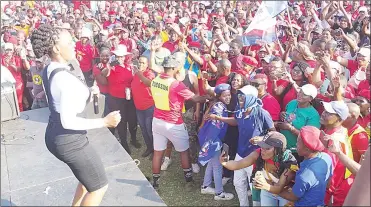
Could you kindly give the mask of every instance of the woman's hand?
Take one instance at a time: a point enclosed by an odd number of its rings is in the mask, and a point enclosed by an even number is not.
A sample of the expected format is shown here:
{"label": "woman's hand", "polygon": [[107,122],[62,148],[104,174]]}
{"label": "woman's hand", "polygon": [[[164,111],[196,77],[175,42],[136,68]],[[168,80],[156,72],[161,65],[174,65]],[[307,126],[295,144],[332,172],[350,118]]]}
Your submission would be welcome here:
{"label": "woman's hand", "polygon": [[255,145],[257,145],[257,143],[263,140],[263,137],[261,136],[256,136],[252,138],[248,141],[252,144]]}
{"label": "woman's hand", "polygon": [[220,163],[228,162],[228,154],[227,156],[223,150],[219,158]]}
{"label": "woman's hand", "polygon": [[286,122],[278,122],[277,125],[278,128],[282,130],[290,130],[294,127],[292,125]]}
{"label": "woman's hand", "polygon": [[105,124],[105,128],[106,127],[112,128],[117,126],[121,120],[121,118],[120,111],[114,111],[110,113],[105,117],[103,119]]}
{"label": "woman's hand", "polygon": [[287,114],[287,112],[281,112],[280,115],[280,120],[282,121],[286,120]]}
{"label": "woman's hand", "polygon": [[204,117],[205,120],[218,120],[218,116],[214,114],[205,114]]}
{"label": "woman's hand", "polygon": [[259,178],[261,179],[253,179],[253,184],[256,189],[259,189],[269,191],[270,187],[270,183],[269,185],[264,177]]}

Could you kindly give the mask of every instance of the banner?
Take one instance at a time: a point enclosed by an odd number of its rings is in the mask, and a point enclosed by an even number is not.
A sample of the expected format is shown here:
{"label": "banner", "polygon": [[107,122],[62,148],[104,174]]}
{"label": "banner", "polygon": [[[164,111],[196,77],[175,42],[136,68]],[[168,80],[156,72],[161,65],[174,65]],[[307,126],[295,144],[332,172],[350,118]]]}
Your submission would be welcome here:
{"label": "banner", "polygon": [[244,46],[248,46],[252,45],[268,43],[275,41],[277,39],[275,31],[275,26],[277,22],[275,17],[280,13],[287,8],[287,1],[263,1],[249,26],[244,33],[242,38]]}

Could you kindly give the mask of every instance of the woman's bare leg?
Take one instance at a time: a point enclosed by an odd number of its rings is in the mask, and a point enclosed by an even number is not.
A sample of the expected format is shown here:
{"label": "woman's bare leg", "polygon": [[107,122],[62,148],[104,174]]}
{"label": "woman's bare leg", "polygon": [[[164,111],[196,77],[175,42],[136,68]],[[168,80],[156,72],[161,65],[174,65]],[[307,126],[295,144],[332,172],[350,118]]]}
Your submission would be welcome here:
{"label": "woman's bare leg", "polygon": [[95,191],[86,193],[81,203],[81,206],[99,206],[108,188],[108,183],[107,185]]}
{"label": "woman's bare leg", "polygon": [[80,206],[81,204],[81,202],[88,191],[86,189],[80,182],[77,186],[74,198],[72,204],[72,206]]}

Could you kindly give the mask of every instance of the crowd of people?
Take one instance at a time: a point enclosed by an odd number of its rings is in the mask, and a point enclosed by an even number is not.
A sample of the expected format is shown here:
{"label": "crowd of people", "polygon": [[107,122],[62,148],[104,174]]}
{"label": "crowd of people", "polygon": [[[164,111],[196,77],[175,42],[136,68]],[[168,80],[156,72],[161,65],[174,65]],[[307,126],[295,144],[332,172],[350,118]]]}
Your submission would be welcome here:
{"label": "crowd of people", "polygon": [[[14,77],[20,111],[47,107],[51,96],[59,96],[51,86],[45,87],[44,69],[52,67],[58,68],[59,61],[69,65],[71,69],[81,68],[84,83],[89,87],[98,87],[101,94],[105,96],[104,116],[110,116],[110,122],[102,125],[109,127],[112,133],[118,132],[120,144],[130,154],[131,145],[136,148],[142,148],[136,137],[139,125],[146,147],[142,157],[152,156],[152,184],[155,189],[161,188],[161,171],[166,171],[172,162],[172,150],[179,152],[187,190],[194,190],[193,173],[200,173],[200,166],[206,166],[203,182],[200,187],[200,194],[212,194],[215,200],[230,200],[234,197],[233,193],[224,191],[223,186],[232,180],[241,206],[249,206],[249,191],[255,206],[321,206],[325,205],[342,206],[369,149],[370,131],[370,1],[287,1],[288,8],[276,16],[276,42],[259,41],[254,45],[245,46],[244,34],[259,8],[261,1],[56,1],[9,1],[1,10],[1,70],[8,70]],[[61,117],[63,127],[78,130],[86,128],[72,125],[78,121]],[[62,87],[73,89],[74,83],[60,78],[54,80]],[[57,112],[65,107],[81,108],[72,103],[54,103]],[[68,95],[69,100],[88,98],[79,96],[78,86],[75,94]],[[84,184],[84,178],[76,176],[89,192],[97,190],[97,186],[88,189]],[[73,59],[67,51],[73,47]],[[130,146],[128,142],[128,130],[130,134]],[[54,76],[48,72],[49,79]]]}

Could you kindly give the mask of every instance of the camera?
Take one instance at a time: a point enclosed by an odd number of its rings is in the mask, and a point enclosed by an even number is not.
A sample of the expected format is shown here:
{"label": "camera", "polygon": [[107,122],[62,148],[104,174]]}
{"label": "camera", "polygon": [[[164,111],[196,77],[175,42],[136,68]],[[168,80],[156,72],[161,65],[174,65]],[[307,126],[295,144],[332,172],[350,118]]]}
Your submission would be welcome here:
{"label": "camera", "polygon": [[341,36],[342,32],[341,29],[336,29],[335,32],[336,37],[337,36]]}

